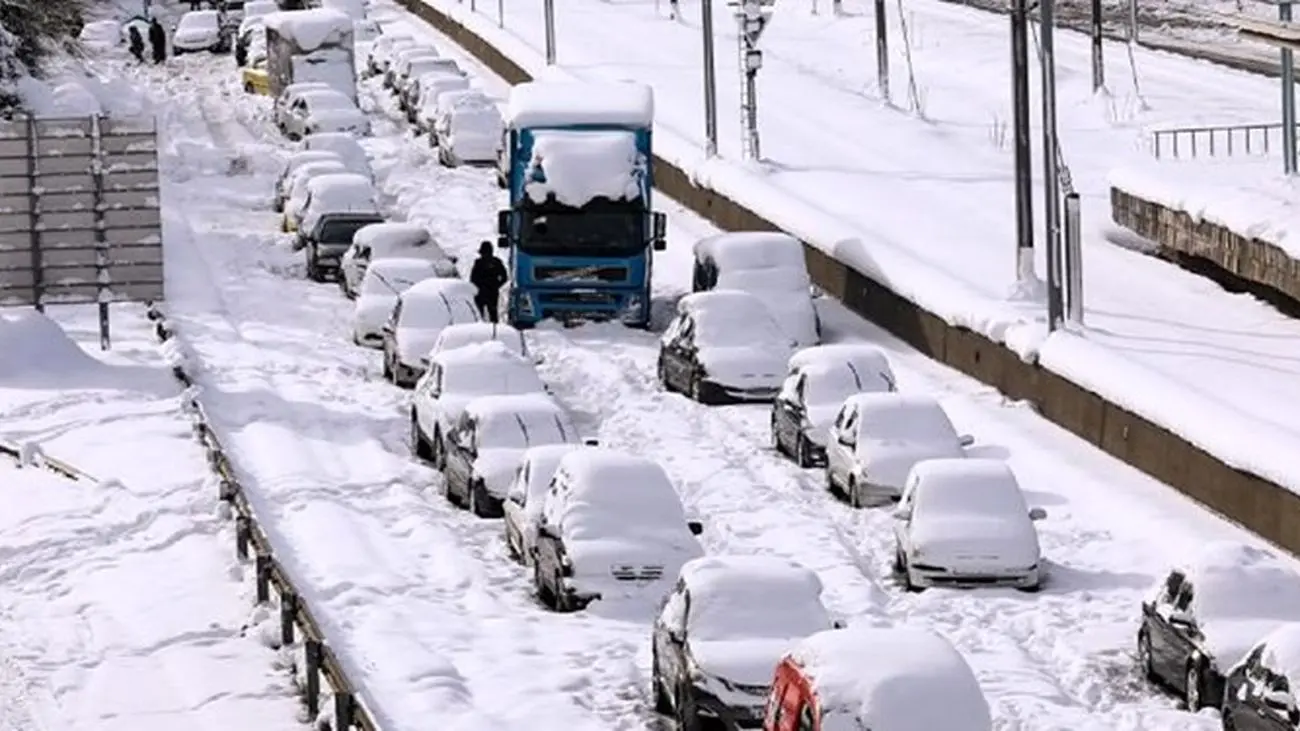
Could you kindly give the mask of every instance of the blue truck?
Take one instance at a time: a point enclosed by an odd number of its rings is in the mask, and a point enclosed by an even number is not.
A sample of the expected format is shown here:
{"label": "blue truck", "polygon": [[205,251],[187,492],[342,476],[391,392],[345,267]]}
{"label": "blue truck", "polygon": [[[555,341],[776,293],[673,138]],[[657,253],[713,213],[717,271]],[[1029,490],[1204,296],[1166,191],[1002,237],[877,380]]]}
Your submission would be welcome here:
{"label": "blue truck", "polygon": [[653,92],[644,83],[539,81],[513,87],[507,108],[504,146],[509,206],[498,214],[498,247],[509,249],[508,264],[511,280],[506,299],[507,321],[516,327],[529,327],[546,318],[564,321],[615,320],[636,328],[649,326],[653,251],[665,250],[666,215],[652,211],[652,154]]}

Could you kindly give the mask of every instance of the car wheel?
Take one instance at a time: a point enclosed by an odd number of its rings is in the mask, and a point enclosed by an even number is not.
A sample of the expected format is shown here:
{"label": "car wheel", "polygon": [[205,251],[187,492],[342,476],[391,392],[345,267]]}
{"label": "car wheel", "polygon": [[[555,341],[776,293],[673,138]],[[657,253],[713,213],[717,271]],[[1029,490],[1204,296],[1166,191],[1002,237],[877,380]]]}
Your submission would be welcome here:
{"label": "car wheel", "polygon": [[254,86],[250,83],[246,82],[244,85],[244,92],[248,94],[253,94],[255,91]]}
{"label": "car wheel", "polygon": [[657,377],[660,383],[666,392],[672,392],[675,390],[671,384],[666,364],[661,356],[658,361],[657,370]]}
{"label": "car wheel", "polygon": [[674,704],[674,713],[678,731],[701,731],[701,720],[696,709],[696,704],[691,690],[684,685],[679,685],[676,700]]}
{"label": "car wheel", "polygon": [[860,496],[855,477],[850,477],[845,493],[845,497],[850,507],[856,509],[862,507]]}
{"label": "car wheel", "polygon": [[497,178],[497,184],[498,188],[505,190],[508,186],[507,179],[498,173]]}
{"label": "car wheel", "polygon": [[308,247],[306,251],[306,275],[309,280],[315,282],[323,282],[323,276],[317,261],[313,247]]}
{"label": "car wheel", "polygon": [[487,496],[485,487],[482,481],[475,481],[471,482],[467,490],[469,497],[468,499],[470,512],[477,517],[484,518],[489,518],[493,517],[488,512],[485,506]]}
{"label": "car wheel", "polygon": [[432,462],[435,468],[441,471],[446,469],[445,447],[439,430],[435,430],[432,446]]}
{"label": "car wheel", "polygon": [[554,593],[544,580],[541,566],[539,562],[534,562],[534,584],[539,602],[546,608],[553,610],[557,610],[556,597]]}
{"label": "car wheel", "polygon": [[797,439],[796,450],[796,463],[801,468],[809,468],[813,466],[812,461],[809,440],[804,434],[800,433]]}
{"label": "car wheel", "polygon": [[1150,634],[1144,629],[1139,631],[1137,641],[1137,657],[1138,667],[1144,678],[1149,681],[1154,682],[1158,680],[1155,670],[1153,661]]}
{"label": "car wheel", "polygon": [[900,583],[905,591],[915,593],[921,592],[924,588],[914,583],[911,578],[910,571],[906,558],[900,556],[901,566],[900,579]]}
{"label": "car wheel", "polygon": [[384,379],[388,381],[393,381],[393,373],[391,365],[391,360],[387,353],[384,354],[382,373]]}
{"label": "car wheel", "polygon": [[521,552],[514,542],[512,533],[509,521],[503,522],[504,539],[507,555],[509,559],[516,562],[523,563],[523,557]]}
{"label": "car wheel", "polygon": [[656,713],[667,715],[672,713],[673,709],[672,702],[663,688],[663,682],[657,649],[652,648],[651,694],[654,700],[654,709]]}
{"label": "car wheel", "polygon": [[892,566],[892,571],[897,575],[902,576],[906,571],[903,556],[901,549],[896,548]]}
{"label": "car wheel", "polygon": [[431,460],[432,454],[428,442],[424,437],[419,427],[418,420],[412,415],[411,425],[412,439],[412,445],[415,456],[422,461],[427,462]]}
{"label": "car wheel", "polygon": [[1186,687],[1185,694],[1185,702],[1188,712],[1196,713],[1203,707],[1203,681],[1200,661],[1193,659],[1187,666],[1185,678]]}

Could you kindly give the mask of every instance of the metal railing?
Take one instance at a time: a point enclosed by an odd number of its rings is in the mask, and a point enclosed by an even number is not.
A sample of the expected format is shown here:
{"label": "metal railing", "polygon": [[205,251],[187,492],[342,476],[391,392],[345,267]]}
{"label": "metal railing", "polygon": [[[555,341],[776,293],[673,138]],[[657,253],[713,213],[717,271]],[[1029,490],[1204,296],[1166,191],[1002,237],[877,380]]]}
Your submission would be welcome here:
{"label": "metal railing", "polygon": [[1157,159],[1168,157],[1177,158],[1202,156],[1267,155],[1276,150],[1281,151],[1283,125],[1279,123],[1208,126],[1155,130],[1151,132],[1151,151]]}
{"label": "metal railing", "polygon": [[26,449],[21,446],[5,442],[0,442],[0,455],[11,458],[19,468],[34,468],[46,470],[72,481],[101,483],[101,481],[67,462],[47,455],[38,448],[34,449]]}

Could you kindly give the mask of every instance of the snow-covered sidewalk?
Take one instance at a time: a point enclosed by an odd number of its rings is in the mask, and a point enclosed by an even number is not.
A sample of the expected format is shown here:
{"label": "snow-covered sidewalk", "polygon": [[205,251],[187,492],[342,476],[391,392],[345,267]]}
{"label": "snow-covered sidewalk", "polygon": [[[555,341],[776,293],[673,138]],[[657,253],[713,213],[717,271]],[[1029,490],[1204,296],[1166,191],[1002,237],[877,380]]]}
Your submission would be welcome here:
{"label": "snow-covered sidewalk", "polygon": [[25,309],[0,310],[0,439],[38,460],[41,452],[68,462],[92,478],[75,481],[0,456],[0,700],[0,728],[4,731],[132,731],[241,728],[291,731],[299,727],[293,680],[248,621],[252,614],[252,588],[234,557],[233,535],[217,511],[216,490],[181,407],[180,390],[154,341],[142,307],[121,305],[113,308],[114,349],[100,352],[94,308],[52,307],[52,320]]}
{"label": "snow-covered sidewalk", "polygon": [[[657,91],[656,151],[715,187],[947,319],[1036,354],[1044,365],[1188,438],[1227,462],[1300,490],[1300,477],[1285,457],[1300,446],[1300,416],[1275,405],[1300,397],[1300,365],[1290,356],[1300,348],[1300,324],[1251,299],[1226,295],[1215,284],[1107,241],[1109,210],[1105,174],[1115,165],[1144,155],[1146,127],[1269,121],[1276,116],[1276,82],[1159,52],[1137,50],[1135,76],[1122,45],[1106,45],[1108,94],[1094,97],[1090,87],[1087,43],[1079,34],[1061,32],[1057,41],[1061,145],[1084,204],[1087,327],[1042,340],[1042,302],[1009,298],[1015,274],[1006,17],[927,0],[908,3],[902,16],[890,6],[892,86],[896,109],[884,104],[874,86],[871,3],[845,0],[846,16],[810,15],[807,3],[779,4],[761,42],[766,57],[758,84],[764,165],[738,164],[740,139],[734,28],[726,3],[715,3],[722,161],[703,162],[698,2],[684,2],[685,18],[673,21],[651,3],[625,4],[575,0],[556,5],[559,73],[589,78],[629,78],[651,83]],[[544,69],[542,15],[526,0],[504,0],[504,29],[497,26],[496,3],[480,3],[478,14],[455,0],[425,0],[462,21],[535,74]],[[924,120],[907,110],[910,67]],[[904,53],[904,22],[910,43],[910,64]]]}

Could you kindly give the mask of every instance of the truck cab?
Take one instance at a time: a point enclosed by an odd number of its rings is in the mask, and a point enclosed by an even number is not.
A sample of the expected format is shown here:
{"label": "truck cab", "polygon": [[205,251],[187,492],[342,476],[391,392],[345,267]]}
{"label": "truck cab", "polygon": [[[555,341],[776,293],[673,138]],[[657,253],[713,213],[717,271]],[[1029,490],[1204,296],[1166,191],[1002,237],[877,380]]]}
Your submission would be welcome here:
{"label": "truck cab", "polygon": [[498,215],[498,246],[509,251],[510,284],[506,305],[508,322],[516,327],[529,327],[542,320],[617,320],[633,327],[649,326],[652,252],[665,249],[666,216],[652,211],[652,155],[653,93],[647,85],[627,82],[599,83],[595,82],[529,82],[513,87],[507,111],[504,147],[509,206]]}

